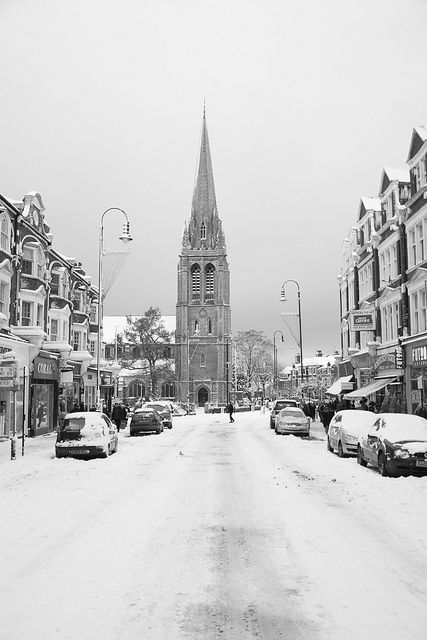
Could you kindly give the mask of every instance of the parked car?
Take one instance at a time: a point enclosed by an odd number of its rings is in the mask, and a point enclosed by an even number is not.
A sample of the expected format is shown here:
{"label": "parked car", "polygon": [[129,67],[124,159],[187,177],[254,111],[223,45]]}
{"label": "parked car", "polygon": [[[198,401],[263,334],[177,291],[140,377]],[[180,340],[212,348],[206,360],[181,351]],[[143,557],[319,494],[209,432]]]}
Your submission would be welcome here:
{"label": "parked car", "polygon": [[287,407],[298,407],[298,401],[291,399],[287,398],[285,399],[279,399],[275,400],[271,410],[270,417],[270,428],[275,428],[275,419],[281,410]]}
{"label": "parked car", "polygon": [[172,415],[171,410],[169,406],[169,403],[161,401],[157,401],[155,402],[145,403],[142,408],[149,408],[155,410],[159,415],[163,422],[164,426],[170,429],[172,428]]}
{"label": "parked car", "polygon": [[63,423],[58,432],[55,447],[56,457],[66,457],[85,458],[106,457],[118,450],[118,432],[116,426],[105,414],[98,412],[76,412],[66,414]]}
{"label": "parked car", "polygon": [[280,411],[275,420],[275,430],[276,434],[289,434],[305,436],[310,436],[310,427],[311,419],[305,415],[305,413],[299,407],[288,407],[281,410]]}
{"label": "parked car", "polygon": [[385,413],[377,415],[374,423],[367,433],[359,438],[357,453],[358,463],[363,466],[371,464],[378,468],[379,473],[383,476],[416,475],[427,475],[427,420],[418,416],[406,414],[393,414]]}
{"label": "parked car", "polygon": [[376,420],[377,415],[369,411],[355,410],[344,410],[336,413],[331,420],[327,436],[327,449],[332,452],[336,451],[339,457],[345,457],[351,455],[357,455],[358,439],[362,434],[366,433]]}
{"label": "parked car", "polygon": [[160,434],[163,430],[163,422],[161,417],[154,409],[147,407],[142,408],[138,409],[137,408],[129,420],[129,428],[130,436],[134,436],[143,433],[148,433],[153,432]]}

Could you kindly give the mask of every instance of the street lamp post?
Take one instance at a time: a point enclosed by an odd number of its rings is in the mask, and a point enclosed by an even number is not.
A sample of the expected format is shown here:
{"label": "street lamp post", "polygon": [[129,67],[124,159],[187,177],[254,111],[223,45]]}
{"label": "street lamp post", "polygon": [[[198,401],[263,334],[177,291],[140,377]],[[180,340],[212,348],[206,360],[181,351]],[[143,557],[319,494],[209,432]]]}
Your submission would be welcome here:
{"label": "street lamp post", "polygon": [[283,333],[281,330],[276,330],[273,335],[273,392],[276,397],[277,393],[277,357],[276,338],[276,334],[279,333],[281,334],[281,342],[284,342],[284,338]]}
{"label": "street lamp post", "polygon": [[301,309],[301,296],[300,287],[297,281],[293,280],[287,280],[282,284],[281,291],[280,302],[286,302],[285,288],[288,283],[292,283],[296,285],[297,289],[298,309],[299,331],[300,362],[300,367],[301,383],[302,385],[304,380],[303,363],[303,345],[302,332]]}
{"label": "street lamp post", "polygon": [[103,297],[102,286],[103,264],[104,240],[104,218],[107,213],[111,211],[118,211],[122,213],[125,219],[122,235],[118,237],[124,244],[128,244],[133,239],[130,235],[130,225],[128,217],[126,213],[123,209],[116,207],[112,207],[105,210],[101,217],[99,237],[98,260],[98,315],[97,355],[97,392],[96,399],[97,409],[102,411],[101,388],[100,363],[102,348],[102,337]]}

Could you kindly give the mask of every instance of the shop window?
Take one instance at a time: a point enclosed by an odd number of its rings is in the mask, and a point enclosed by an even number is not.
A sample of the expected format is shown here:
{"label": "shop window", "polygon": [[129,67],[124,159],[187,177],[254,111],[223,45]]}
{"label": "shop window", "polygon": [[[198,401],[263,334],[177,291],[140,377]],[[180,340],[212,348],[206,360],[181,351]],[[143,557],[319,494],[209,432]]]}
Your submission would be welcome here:
{"label": "shop window", "polygon": [[32,313],[33,303],[26,301],[22,301],[21,312],[21,325],[24,326],[31,326],[32,324]]}

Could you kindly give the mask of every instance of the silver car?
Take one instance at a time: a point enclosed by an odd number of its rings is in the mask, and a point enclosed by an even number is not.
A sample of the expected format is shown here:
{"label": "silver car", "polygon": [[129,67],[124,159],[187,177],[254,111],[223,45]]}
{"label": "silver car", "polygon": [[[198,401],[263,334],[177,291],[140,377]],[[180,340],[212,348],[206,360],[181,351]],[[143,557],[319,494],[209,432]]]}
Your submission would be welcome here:
{"label": "silver car", "polygon": [[310,427],[311,419],[305,415],[301,408],[294,407],[289,407],[281,410],[277,416],[275,422],[275,434],[288,434],[299,435],[308,437],[310,434]]}
{"label": "silver car", "polygon": [[356,456],[357,452],[358,440],[362,434],[367,433],[369,429],[373,424],[378,416],[372,412],[361,410],[350,410],[338,411],[331,420],[327,436],[327,449],[332,452],[336,451],[339,457]]}

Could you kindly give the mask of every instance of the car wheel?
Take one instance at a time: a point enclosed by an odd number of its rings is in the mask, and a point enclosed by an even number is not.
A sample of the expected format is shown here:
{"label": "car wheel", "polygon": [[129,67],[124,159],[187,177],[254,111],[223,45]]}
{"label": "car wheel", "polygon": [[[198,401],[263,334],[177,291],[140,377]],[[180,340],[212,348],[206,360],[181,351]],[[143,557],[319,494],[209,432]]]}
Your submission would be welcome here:
{"label": "car wheel", "polygon": [[387,464],[385,456],[381,451],[378,455],[378,470],[381,476],[386,477],[389,475],[387,467]]}
{"label": "car wheel", "polygon": [[327,435],[326,441],[327,447],[327,451],[334,453],[333,452],[333,447],[331,446],[329,437]]}
{"label": "car wheel", "polygon": [[340,440],[338,443],[338,457],[343,458],[347,457],[343,450],[342,443]]}
{"label": "car wheel", "polygon": [[357,463],[363,467],[367,467],[367,462],[363,457],[362,450],[360,446],[358,446],[357,453]]}

